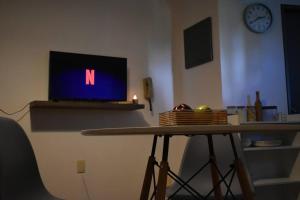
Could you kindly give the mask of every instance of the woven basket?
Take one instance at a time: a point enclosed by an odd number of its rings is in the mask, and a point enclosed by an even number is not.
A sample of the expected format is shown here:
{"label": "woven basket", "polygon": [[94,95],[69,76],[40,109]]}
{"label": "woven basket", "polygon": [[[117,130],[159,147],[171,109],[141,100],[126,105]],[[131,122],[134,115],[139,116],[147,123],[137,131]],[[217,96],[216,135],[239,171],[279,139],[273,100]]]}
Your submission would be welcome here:
{"label": "woven basket", "polygon": [[211,111],[202,112],[192,111],[170,111],[164,112],[159,114],[159,124],[162,126],[186,125],[206,125],[227,124],[227,114],[226,110],[213,110]]}

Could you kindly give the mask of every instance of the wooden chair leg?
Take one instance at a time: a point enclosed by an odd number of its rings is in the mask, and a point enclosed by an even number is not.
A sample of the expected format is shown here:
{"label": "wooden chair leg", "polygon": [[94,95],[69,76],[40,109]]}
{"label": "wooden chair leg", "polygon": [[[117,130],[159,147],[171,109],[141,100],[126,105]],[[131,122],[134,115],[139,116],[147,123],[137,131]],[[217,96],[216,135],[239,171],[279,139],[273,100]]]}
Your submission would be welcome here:
{"label": "wooden chair leg", "polygon": [[150,190],[152,179],[152,177],[154,173],[154,168],[155,158],[152,156],[150,156],[148,160],[146,171],[145,173],[143,185],[140,197],[140,200],[148,200]]}
{"label": "wooden chair leg", "polygon": [[235,162],[235,167],[237,171],[237,175],[239,180],[240,185],[243,195],[243,199],[246,200],[254,200],[254,195],[251,188],[249,179],[248,178],[245,168],[241,160],[239,159],[238,158]]}
{"label": "wooden chair leg", "polygon": [[169,165],[167,161],[162,161],[160,165],[161,167],[159,173],[158,181],[157,185],[157,189],[155,197],[155,200],[165,200],[166,192],[167,178],[169,167]]}

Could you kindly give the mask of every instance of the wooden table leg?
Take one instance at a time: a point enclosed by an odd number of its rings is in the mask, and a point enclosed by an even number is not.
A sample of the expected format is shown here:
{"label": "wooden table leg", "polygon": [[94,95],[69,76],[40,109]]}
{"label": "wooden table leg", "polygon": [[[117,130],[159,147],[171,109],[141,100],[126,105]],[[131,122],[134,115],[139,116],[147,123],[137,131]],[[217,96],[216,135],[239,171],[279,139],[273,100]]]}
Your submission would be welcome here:
{"label": "wooden table leg", "polygon": [[155,200],[165,200],[166,192],[167,177],[169,168],[168,162],[166,161],[162,161],[160,165],[159,177],[158,178],[157,189],[156,193]]}
{"label": "wooden table leg", "polygon": [[211,163],[210,162],[211,176],[214,189],[215,187],[214,194],[214,199],[217,200],[222,200],[223,198],[222,192],[221,189],[219,182],[220,181],[218,171],[216,168],[216,159],[214,150],[213,145],[212,135],[207,135],[209,148],[209,151]]}
{"label": "wooden table leg", "polygon": [[254,200],[254,196],[253,192],[251,188],[250,181],[248,178],[245,167],[244,167],[243,163],[239,158],[236,149],[234,141],[232,134],[228,135],[230,136],[231,143],[235,158],[235,162],[234,163],[237,173],[238,178],[243,195],[243,199],[246,200]]}
{"label": "wooden table leg", "polygon": [[235,165],[237,172],[238,179],[240,184],[244,199],[247,200],[254,200],[254,195],[251,189],[250,183],[244,166],[241,160],[239,159],[238,158],[235,162]]}
{"label": "wooden table leg", "polygon": [[152,151],[150,156],[148,160],[146,171],[145,173],[143,185],[140,197],[140,200],[148,200],[150,190],[152,179],[152,177],[154,173],[155,159],[155,153],[157,141],[157,136],[155,135],[153,140]]}
{"label": "wooden table leg", "polygon": [[168,159],[169,140],[169,138],[171,136],[164,136],[164,137],[163,155],[160,165],[159,175],[158,180],[157,189],[155,197],[155,200],[165,200],[166,192],[167,177],[169,168]]}
{"label": "wooden table leg", "polygon": [[154,168],[155,158],[151,156],[150,156],[148,160],[146,171],[145,173],[143,185],[140,197],[140,200],[148,200],[150,189],[152,181],[152,176],[154,172]]}

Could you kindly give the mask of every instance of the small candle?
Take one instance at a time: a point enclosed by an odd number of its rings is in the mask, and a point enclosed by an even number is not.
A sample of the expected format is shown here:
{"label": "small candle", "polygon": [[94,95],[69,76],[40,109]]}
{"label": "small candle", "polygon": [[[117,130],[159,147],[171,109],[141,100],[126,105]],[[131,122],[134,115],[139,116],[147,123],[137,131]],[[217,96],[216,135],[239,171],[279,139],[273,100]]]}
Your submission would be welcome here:
{"label": "small candle", "polygon": [[137,95],[134,95],[132,101],[134,104],[138,104],[138,100]]}

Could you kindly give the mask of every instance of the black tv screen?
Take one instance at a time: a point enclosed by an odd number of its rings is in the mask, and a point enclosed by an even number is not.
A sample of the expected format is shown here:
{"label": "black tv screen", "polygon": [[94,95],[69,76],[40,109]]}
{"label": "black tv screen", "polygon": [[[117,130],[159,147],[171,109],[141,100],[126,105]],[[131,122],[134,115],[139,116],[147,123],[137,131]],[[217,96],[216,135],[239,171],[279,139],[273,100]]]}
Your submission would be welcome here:
{"label": "black tv screen", "polygon": [[49,62],[49,100],[75,100],[98,101],[127,101],[127,59],[123,58],[82,54],[50,51]]}

